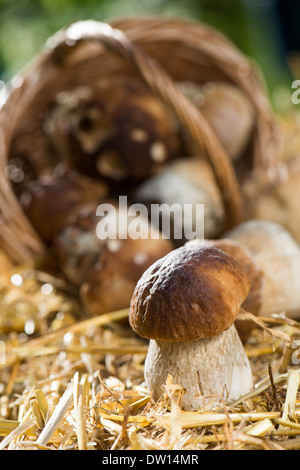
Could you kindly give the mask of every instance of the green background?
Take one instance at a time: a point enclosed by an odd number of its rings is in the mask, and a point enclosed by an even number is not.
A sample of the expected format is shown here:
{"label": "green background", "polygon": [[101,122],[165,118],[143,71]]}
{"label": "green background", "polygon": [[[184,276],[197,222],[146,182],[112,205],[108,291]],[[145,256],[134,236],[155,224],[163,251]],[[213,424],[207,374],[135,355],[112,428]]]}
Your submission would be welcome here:
{"label": "green background", "polygon": [[288,66],[284,41],[280,28],[280,19],[276,10],[276,1],[266,0],[86,0],[0,0],[0,79],[6,83],[17,73],[41,50],[47,38],[59,29],[72,21],[80,19],[91,19],[106,21],[126,16],[155,14],[197,19],[215,27],[224,33],[244,52],[255,60],[260,65],[273,102],[280,107],[284,105],[291,93],[292,73]]}

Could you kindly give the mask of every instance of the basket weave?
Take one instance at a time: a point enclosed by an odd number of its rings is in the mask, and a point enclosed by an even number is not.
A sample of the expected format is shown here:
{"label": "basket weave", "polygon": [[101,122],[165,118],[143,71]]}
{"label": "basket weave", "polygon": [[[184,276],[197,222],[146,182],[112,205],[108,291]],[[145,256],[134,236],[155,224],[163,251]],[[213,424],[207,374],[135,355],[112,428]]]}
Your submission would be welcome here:
{"label": "basket weave", "polygon": [[270,104],[259,74],[253,64],[225,37],[213,29],[197,22],[159,17],[136,18],[114,21],[110,25],[94,21],[77,22],[60,31],[48,40],[46,46],[32,64],[18,77],[13,80],[7,101],[0,113],[0,225],[0,244],[16,262],[24,262],[44,252],[44,246],[23,212],[11,184],[6,175],[6,168],[13,146],[24,145],[31,150],[31,163],[38,175],[49,172],[54,164],[47,159],[46,143],[41,122],[48,105],[59,92],[83,85],[96,83],[100,78],[122,73],[141,78],[175,116],[193,143],[197,153],[206,156],[213,170],[222,195],[227,216],[227,226],[231,227],[238,221],[241,203],[239,184],[232,164],[213,131],[200,112],[176,85],[176,81],[188,80],[201,83],[212,80],[222,80],[236,84],[245,92],[256,110],[256,128],[253,140],[253,172],[269,169],[276,159],[274,141],[274,123]]}

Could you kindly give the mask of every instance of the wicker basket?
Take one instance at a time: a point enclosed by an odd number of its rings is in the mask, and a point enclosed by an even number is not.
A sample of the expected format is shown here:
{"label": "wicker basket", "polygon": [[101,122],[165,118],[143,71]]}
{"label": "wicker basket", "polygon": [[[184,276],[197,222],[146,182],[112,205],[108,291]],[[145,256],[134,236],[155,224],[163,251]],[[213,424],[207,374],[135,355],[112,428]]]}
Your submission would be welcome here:
{"label": "wicker basket", "polygon": [[101,78],[120,73],[138,76],[147,84],[152,91],[176,117],[192,141],[196,150],[207,157],[215,174],[227,213],[227,224],[229,228],[238,221],[241,202],[239,184],[232,163],[209,125],[200,112],[176,85],[176,81],[189,80],[201,83],[211,80],[221,80],[234,83],[244,90],[254,106],[257,114],[255,134],[252,145],[252,172],[267,170],[276,160],[274,140],[274,121],[267,95],[256,67],[222,35],[211,28],[197,22],[159,17],[136,18],[115,21],[109,25],[93,21],[78,22],[60,31],[48,40],[45,48],[27,69],[12,81],[8,98],[0,114],[0,210],[1,214],[0,243],[15,262],[23,262],[43,253],[44,245],[24,214],[7,175],[6,167],[11,155],[12,145],[22,145],[28,147],[35,170],[40,174],[51,171],[52,162],[47,160],[46,141],[41,122],[49,103],[60,91],[95,82]]}

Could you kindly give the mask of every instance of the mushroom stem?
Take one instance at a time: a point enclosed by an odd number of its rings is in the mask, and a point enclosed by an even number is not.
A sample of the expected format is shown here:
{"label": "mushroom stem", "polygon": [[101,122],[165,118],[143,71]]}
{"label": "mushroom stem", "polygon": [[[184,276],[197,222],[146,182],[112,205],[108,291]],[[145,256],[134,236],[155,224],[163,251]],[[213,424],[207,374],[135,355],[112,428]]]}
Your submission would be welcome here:
{"label": "mushroom stem", "polygon": [[251,367],[234,324],[229,329],[216,336],[209,338],[202,338],[195,341],[173,342],[150,340],[149,347],[144,370],[147,387],[151,391],[154,400],[158,400],[163,392],[162,386],[166,383],[168,373],[172,376],[174,383],[180,384],[186,391],[182,399],[181,405],[183,410],[197,410],[213,398],[219,400],[223,397],[227,401],[233,400],[249,392],[253,386]]}

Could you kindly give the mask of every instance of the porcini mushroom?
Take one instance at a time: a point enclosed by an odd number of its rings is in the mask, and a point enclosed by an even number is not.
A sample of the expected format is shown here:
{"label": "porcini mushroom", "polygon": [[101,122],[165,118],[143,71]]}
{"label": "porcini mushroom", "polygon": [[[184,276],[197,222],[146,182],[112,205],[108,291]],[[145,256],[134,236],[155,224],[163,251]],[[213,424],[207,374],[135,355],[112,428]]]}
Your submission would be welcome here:
{"label": "porcini mushroom", "polygon": [[49,138],[57,152],[79,171],[95,178],[104,178],[114,187],[120,188],[120,182],[142,180],[149,176],[155,168],[159,167],[171,158],[176,155],[180,144],[177,134],[178,130],[178,124],[165,107],[147,88],[142,82],[132,77],[112,77],[108,80],[104,79],[92,86],[81,87],[59,94],[56,102],[46,118],[46,128]]}
{"label": "porcini mushroom", "polygon": [[97,219],[96,214],[97,208],[97,204],[91,203],[80,208],[65,228],[63,228],[54,241],[53,247],[61,272],[66,276],[67,280],[79,288],[86,281],[98,259],[103,249],[103,242],[97,236],[96,231]]}
{"label": "porcini mushroom", "polygon": [[258,312],[258,316],[269,316],[278,313],[285,312],[286,315],[292,318],[299,318],[300,314],[300,292],[298,280],[300,279],[300,250],[299,246],[289,232],[277,223],[264,220],[252,220],[243,223],[237,226],[225,234],[224,237],[231,239],[245,246],[249,251],[253,260],[262,272],[263,279],[261,299],[261,306]]}
{"label": "porcini mushroom", "polygon": [[[128,216],[127,207],[119,206],[117,201],[113,200],[109,203],[115,208],[115,212],[99,218],[96,213],[97,206],[87,206],[78,212],[76,220],[62,231],[56,240],[55,247],[60,263],[61,270],[70,281],[79,287],[80,293],[80,299],[88,314],[93,315],[98,315],[112,311],[129,307],[131,297],[138,280],[146,269],[155,261],[170,252],[173,248],[171,241],[162,238],[160,233],[152,227],[147,219],[140,217],[139,222],[141,223],[139,238],[131,238],[129,231],[129,225],[133,218]],[[118,234],[108,233],[106,238],[98,237],[97,226],[100,220],[104,221],[105,217],[111,219],[113,228],[121,222],[122,239]]]}
{"label": "porcini mushroom", "polygon": [[171,251],[173,247],[169,240],[159,239],[128,239],[122,240],[111,240],[107,242],[95,265],[92,268],[85,282],[80,289],[80,298],[87,311],[91,315],[97,315],[129,307],[130,301],[137,282],[147,268],[157,260]]}
{"label": "porcini mushroom", "polygon": [[[147,205],[154,203],[159,204],[166,204],[170,207],[177,203],[183,209],[185,204],[191,204],[195,207],[198,204],[204,204],[204,216],[205,220],[204,231],[205,238],[212,238],[220,235],[225,218],[225,211],[222,197],[214,176],[213,171],[204,158],[198,157],[191,158],[179,158],[168,164],[156,175],[149,178],[138,187],[135,193],[135,199]],[[176,219],[177,227],[181,225],[183,237],[180,237],[179,244],[183,244],[186,240],[184,237],[184,216],[180,221],[178,217]],[[198,222],[196,218],[196,213],[193,213],[193,217],[191,225],[194,228]]]}
{"label": "porcini mushroom", "polygon": [[196,410],[202,405],[206,395],[213,395],[217,399],[224,395],[225,400],[231,400],[250,391],[253,385],[251,367],[234,324],[235,319],[249,291],[249,281],[242,267],[230,256],[216,248],[203,244],[202,246],[192,245],[178,248],[156,262],[143,274],[136,287],[131,301],[129,320],[132,329],[142,337],[150,339],[149,348],[145,363],[145,379],[155,401],[162,395],[162,387],[170,373],[174,382],[180,384],[186,391],[182,399],[182,408],[186,410]]}
{"label": "porcini mushroom", "polygon": [[[244,245],[228,238],[223,238],[215,240],[205,240],[205,244],[219,249],[230,255],[241,264],[247,275],[250,283],[250,290],[248,295],[241,307],[246,311],[256,316],[258,315],[261,308],[263,289],[263,284],[264,280],[262,271],[257,264],[251,254],[250,250]],[[243,343],[247,340],[255,324],[253,321],[242,320],[236,319],[235,324],[236,328]],[[200,246],[203,244],[203,240],[195,239],[188,242],[187,245],[195,244]]]}
{"label": "porcini mushroom", "polygon": [[39,178],[31,182],[23,193],[20,199],[21,206],[39,235],[45,243],[52,243],[55,237],[59,234],[62,229],[68,225],[69,219],[76,215],[76,211],[89,203],[100,201],[107,193],[107,185],[99,180],[95,181],[82,175],[62,164],[57,166],[54,170],[52,174],[39,176]]}
{"label": "porcini mushroom", "polygon": [[255,113],[254,108],[244,92],[239,88],[233,84],[216,80],[215,82],[208,82],[202,86],[199,84],[191,82],[182,82],[180,85],[185,94],[187,94],[197,107],[198,107],[213,129],[230,158],[234,161],[238,160],[242,155],[246,147],[250,140],[255,121]]}

